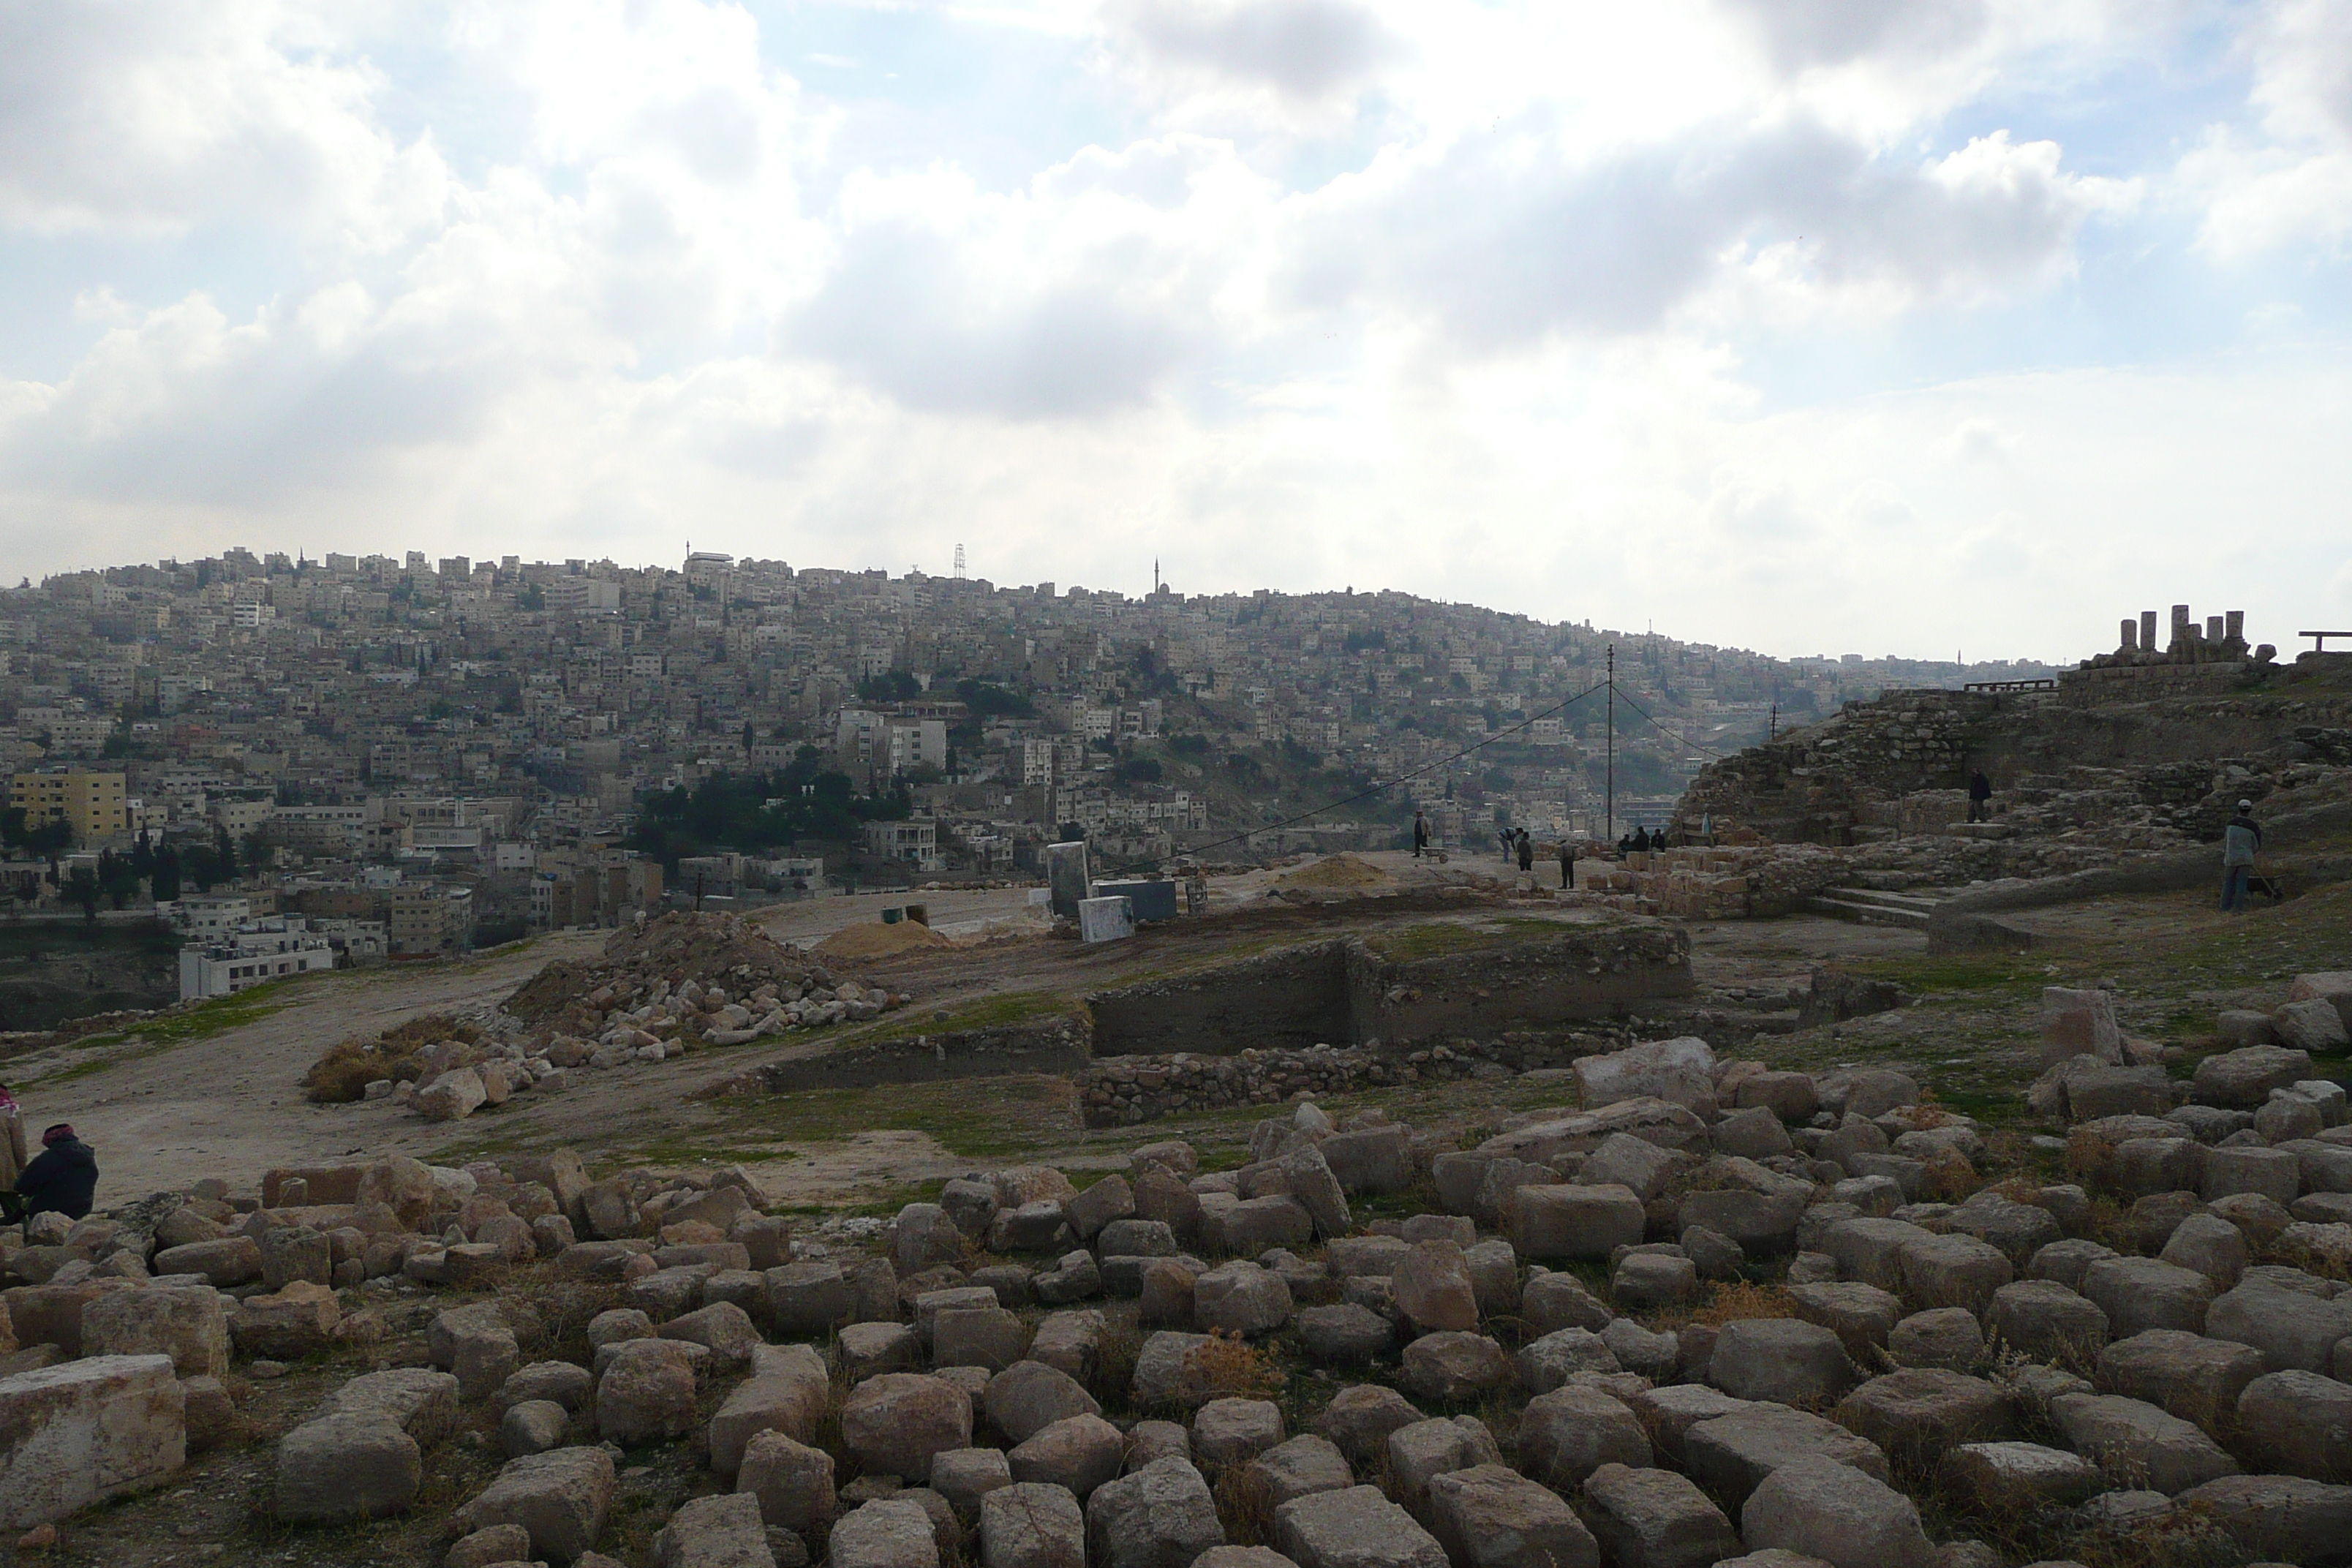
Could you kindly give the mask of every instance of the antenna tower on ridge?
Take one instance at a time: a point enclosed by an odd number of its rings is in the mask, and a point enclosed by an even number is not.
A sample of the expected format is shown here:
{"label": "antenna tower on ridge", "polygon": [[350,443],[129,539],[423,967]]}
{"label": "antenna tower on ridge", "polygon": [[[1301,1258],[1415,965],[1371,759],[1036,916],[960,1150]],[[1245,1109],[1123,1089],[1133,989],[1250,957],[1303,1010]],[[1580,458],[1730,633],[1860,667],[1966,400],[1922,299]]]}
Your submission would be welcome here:
{"label": "antenna tower on ridge", "polygon": [[956,580],[964,580],[966,575],[966,565],[964,547],[960,542],[955,547],[953,561],[953,574]]}

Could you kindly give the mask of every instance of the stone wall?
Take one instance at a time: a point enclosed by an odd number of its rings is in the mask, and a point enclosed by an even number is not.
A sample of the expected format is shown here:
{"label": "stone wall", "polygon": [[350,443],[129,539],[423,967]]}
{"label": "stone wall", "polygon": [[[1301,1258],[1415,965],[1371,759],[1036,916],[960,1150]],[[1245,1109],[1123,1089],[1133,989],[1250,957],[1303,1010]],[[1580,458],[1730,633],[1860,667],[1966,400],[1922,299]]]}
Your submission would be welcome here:
{"label": "stone wall", "polygon": [[814,1047],[754,1069],[744,1080],[722,1086],[723,1089],[754,1089],[782,1092],[1024,1073],[1075,1074],[1084,1070],[1090,1060],[1087,1021],[1074,1015],[1053,1015],[993,1027],[916,1034],[833,1047]]}

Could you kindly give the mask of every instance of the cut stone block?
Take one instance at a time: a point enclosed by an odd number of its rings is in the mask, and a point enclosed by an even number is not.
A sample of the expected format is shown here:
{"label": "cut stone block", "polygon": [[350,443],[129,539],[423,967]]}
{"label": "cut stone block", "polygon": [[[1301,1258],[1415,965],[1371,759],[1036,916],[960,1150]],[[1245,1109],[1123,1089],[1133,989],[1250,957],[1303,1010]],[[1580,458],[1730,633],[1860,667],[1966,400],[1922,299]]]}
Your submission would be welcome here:
{"label": "cut stone block", "polygon": [[63,1518],[92,1502],[160,1483],[180,1469],[185,1459],[184,1395],[168,1354],[98,1355],[0,1378],[0,1525],[23,1531]]}
{"label": "cut stone block", "polygon": [[1736,1509],[1773,1469],[1800,1458],[1822,1457],[1856,1467],[1884,1480],[1889,1477],[1888,1460],[1877,1445],[1822,1417],[1778,1405],[1751,1403],[1740,1410],[1690,1425],[1682,1436],[1682,1455],[1689,1473],[1714,1495],[1725,1499]]}
{"label": "cut stone block", "polygon": [[2095,1383],[2099,1392],[2142,1400],[2215,1434],[2234,1415],[2241,1394],[2263,1371],[2263,1356],[2248,1346],[2174,1331],[2154,1330],[2108,1344],[2097,1359]]}
{"label": "cut stone block", "polygon": [[1428,1489],[1431,1532],[1443,1547],[1452,1568],[1600,1568],[1599,1546],[1574,1511],[1553,1491],[1499,1465],[1484,1465],[1433,1477]]}
{"label": "cut stone block", "polygon": [[1206,1551],[1223,1544],[1223,1533],[1212,1495],[1196,1468],[1183,1458],[1160,1458],[1097,1489],[1086,1505],[1088,1568],[1187,1568]]}
{"label": "cut stone block", "polygon": [[458,1531],[470,1532],[500,1524],[519,1524],[530,1532],[533,1556],[560,1561],[574,1561],[593,1547],[608,1515],[617,1481],[611,1456],[599,1447],[569,1447],[509,1460],[487,1489],[458,1510],[451,1521]]}
{"label": "cut stone block", "polygon": [[1836,1331],[1796,1318],[1737,1320],[1721,1326],[1708,1366],[1709,1381],[1734,1397],[1796,1405],[1835,1398],[1853,1384],[1856,1373]]}
{"label": "cut stone block", "polygon": [[1373,1487],[1360,1486],[1299,1498],[1280,1506],[1275,1511],[1276,1548],[1302,1568],[1447,1568],[1444,1549],[1412,1517]]}
{"label": "cut stone block", "polygon": [[1086,1522],[1078,1499],[1064,1487],[1036,1483],[1017,1483],[987,1492],[979,1502],[982,1568],[1086,1568]]}
{"label": "cut stone block", "polygon": [[1605,1561],[1620,1568],[1706,1568],[1741,1552],[1740,1541],[1722,1510],[1689,1479],[1672,1471],[1612,1464],[1601,1467],[1587,1479],[1578,1511],[1601,1548]]}
{"label": "cut stone block", "polygon": [[1773,1471],[1747,1500],[1741,1510],[1742,1534],[1748,1547],[1759,1550],[1777,1548],[1816,1557],[1836,1568],[1934,1568],[1937,1556],[1924,1533],[1916,1505],[1884,1481],[1826,1458],[1798,1459]]}
{"label": "cut stone block", "polygon": [[1599,1391],[1570,1385],[1532,1399],[1521,1414],[1517,1435],[1519,1463],[1528,1475],[1560,1492],[1572,1492],[1592,1472],[1607,1463],[1643,1468],[1653,1462],[1651,1447],[1639,1418],[1624,1404]]}
{"label": "cut stone block", "polygon": [[2144,1402],[2116,1395],[2065,1394],[2049,1401],[2050,1419],[2073,1449],[2110,1472],[2170,1496],[2220,1477],[2238,1474],[2239,1467],[2211,1438],[2193,1425]]}

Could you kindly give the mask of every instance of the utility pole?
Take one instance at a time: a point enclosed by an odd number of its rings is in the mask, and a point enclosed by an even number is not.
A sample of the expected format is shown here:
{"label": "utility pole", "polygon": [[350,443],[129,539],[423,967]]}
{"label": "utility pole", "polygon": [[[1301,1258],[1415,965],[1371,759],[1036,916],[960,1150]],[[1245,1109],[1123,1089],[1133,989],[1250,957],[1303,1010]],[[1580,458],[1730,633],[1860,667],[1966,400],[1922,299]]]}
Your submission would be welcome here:
{"label": "utility pole", "polygon": [[1614,729],[1614,649],[1613,643],[1607,647],[1607,693],[1606,701],[1607,725],[1606,737],[1604,846],[1615,841],[1613,809]]}
{"label": "utility pole", "polygon": [[1769,718],[1768,731],[1768,743],[1777,739],[1777,722],[1778,708],[1777,701],[1772,704]]}

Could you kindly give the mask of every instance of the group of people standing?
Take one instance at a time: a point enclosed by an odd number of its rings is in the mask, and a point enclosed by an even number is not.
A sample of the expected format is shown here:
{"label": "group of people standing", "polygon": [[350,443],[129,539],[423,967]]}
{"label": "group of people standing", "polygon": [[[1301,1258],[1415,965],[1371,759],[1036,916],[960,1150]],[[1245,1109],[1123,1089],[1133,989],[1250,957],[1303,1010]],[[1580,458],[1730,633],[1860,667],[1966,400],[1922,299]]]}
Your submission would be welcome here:
{"label": "group of people standing", "polygon": [[8,1087],[0,1083],[0,1220],[15,1223],[27,1222],[42,1213],[58,1212],[74,1220],[85,1217],[91,1209],[99,1173],[94,1152],[79,1138],[70,1123],[53,1123],[41,1133],[42,1152],[29,1159],[22,1110]]}

